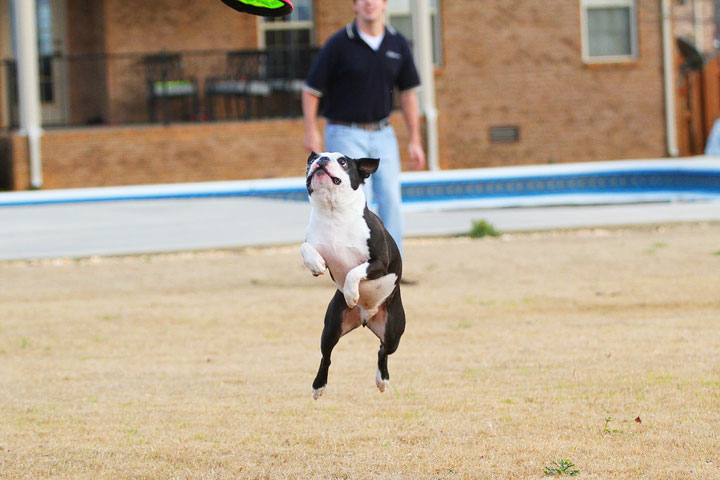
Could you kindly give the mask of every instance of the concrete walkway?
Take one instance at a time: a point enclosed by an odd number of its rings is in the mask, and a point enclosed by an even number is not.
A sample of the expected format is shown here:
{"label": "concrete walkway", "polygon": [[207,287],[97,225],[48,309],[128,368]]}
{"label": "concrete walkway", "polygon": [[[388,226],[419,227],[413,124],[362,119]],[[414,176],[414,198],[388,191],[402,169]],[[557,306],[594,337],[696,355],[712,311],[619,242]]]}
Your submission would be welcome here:
{"label": "concrete walkway", "polygon": [[[119,201],[0,207],[0,260],[130,254],[300,243],[304,237],[310,208],[308,203],[240,197],[222,197]],[[617,205],[414,211],[405,213],[407,237],[453,235],[469,232],[473,220],[487,220],[501,231],[516,231],[694,221],[720,221],[720,202],[675,202]]]}

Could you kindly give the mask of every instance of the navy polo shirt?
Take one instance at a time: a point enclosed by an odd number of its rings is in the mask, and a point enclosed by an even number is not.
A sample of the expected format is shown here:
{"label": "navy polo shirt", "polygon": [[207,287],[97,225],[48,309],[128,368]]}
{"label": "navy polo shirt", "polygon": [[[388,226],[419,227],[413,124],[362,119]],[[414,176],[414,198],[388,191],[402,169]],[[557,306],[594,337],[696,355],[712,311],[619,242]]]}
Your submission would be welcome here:
{"label": "navy polo shirt", "polygon": [[420,82],[407,41],[402,35],[390,26],[386,26],[385,34],[379,49],[375,51],[361,39],[358,33],[356,23],[351,23],[331,37],[321,50],[306,79],[305,90],[323,99],[325,117],[331,120],[358,123],[363,123],[379,121],[389,116],[393,103],[393,89],[397,86],[401,92],[417,87]]}

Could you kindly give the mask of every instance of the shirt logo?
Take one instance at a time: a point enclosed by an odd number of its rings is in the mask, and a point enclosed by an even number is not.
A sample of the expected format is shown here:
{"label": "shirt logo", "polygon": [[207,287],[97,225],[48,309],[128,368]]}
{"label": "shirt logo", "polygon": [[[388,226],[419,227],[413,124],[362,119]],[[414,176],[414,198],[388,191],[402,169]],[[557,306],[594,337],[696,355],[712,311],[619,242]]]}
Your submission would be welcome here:
{"label": "shirt logo", "polygon": [[400,55],[399,53],[389,50],[385,53],[387,57],[399,60],[402,59],[401,53]]}

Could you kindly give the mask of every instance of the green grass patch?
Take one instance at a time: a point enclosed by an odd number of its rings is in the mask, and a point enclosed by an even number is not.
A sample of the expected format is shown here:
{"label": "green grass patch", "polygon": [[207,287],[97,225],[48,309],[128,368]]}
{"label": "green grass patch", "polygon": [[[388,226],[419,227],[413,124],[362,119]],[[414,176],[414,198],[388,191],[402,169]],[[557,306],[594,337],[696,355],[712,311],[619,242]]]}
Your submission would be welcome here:
{"label": "green grass patch", "polygon": [[472,238],[482,238],[488,236],[492,237],[496,237],[500,236],[500,232],[490,223],[485,220],[477,220],[472,222],[472,226],[470,232],[469,230],[468,236]]}
{"label": "green grass patch", "polygon": [[549,467],[545,467],[544,472],[546,476],[561,476],[563,475],[574,476],[579,475],[580,471],[572,468],[576,466],[567,459],[563,459],[558,462],[553,462],[553,466]]}

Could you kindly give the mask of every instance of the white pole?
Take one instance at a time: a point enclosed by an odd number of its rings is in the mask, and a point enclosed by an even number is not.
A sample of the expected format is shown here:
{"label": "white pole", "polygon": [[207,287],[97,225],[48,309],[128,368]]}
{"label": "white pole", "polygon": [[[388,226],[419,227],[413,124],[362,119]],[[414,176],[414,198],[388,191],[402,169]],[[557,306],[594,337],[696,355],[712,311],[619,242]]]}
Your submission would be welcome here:
{"label": "white pole", "polygon": [[674,54],[674,47],[671,18],[671,9],[670,0],[662,0],[662,26],[663,48],[663,61],[666,127],[667,149],[670,156],[675,157],[679,155],[677,135],[674,72],[675,67]]}
{"label": "white pole", "polygon": [[37,33],[36,0],[14,0],[15,16],[16,20],[15,35],[17,50],[17,80],[19,95],[19,105],[20,135],[27,135],[29,149],[31,186],[39,189],[43,185],[40,140],[42,135],[41,120],[41,110],[39,80],[39,60],[37,44]]}
{"label": "white pole", "polygon": [[703,30],[702,3],[698,0],[693,0],[693,10],[694,32],[694,42],[699,52],[704,53]]}
{"label": "white pole", "polygon": [[433,171],[440,170],[439,161],[438,132],[438,126],[437,122],[438,112],[436,108],[435,97],[434,68],[432,56],[432,36],[429,0],[413,0],[414,6],[413,10],[416,52],[422,85],[420,95],[421,109],[425,116],[427,128],[427,156],[429,169]]}

